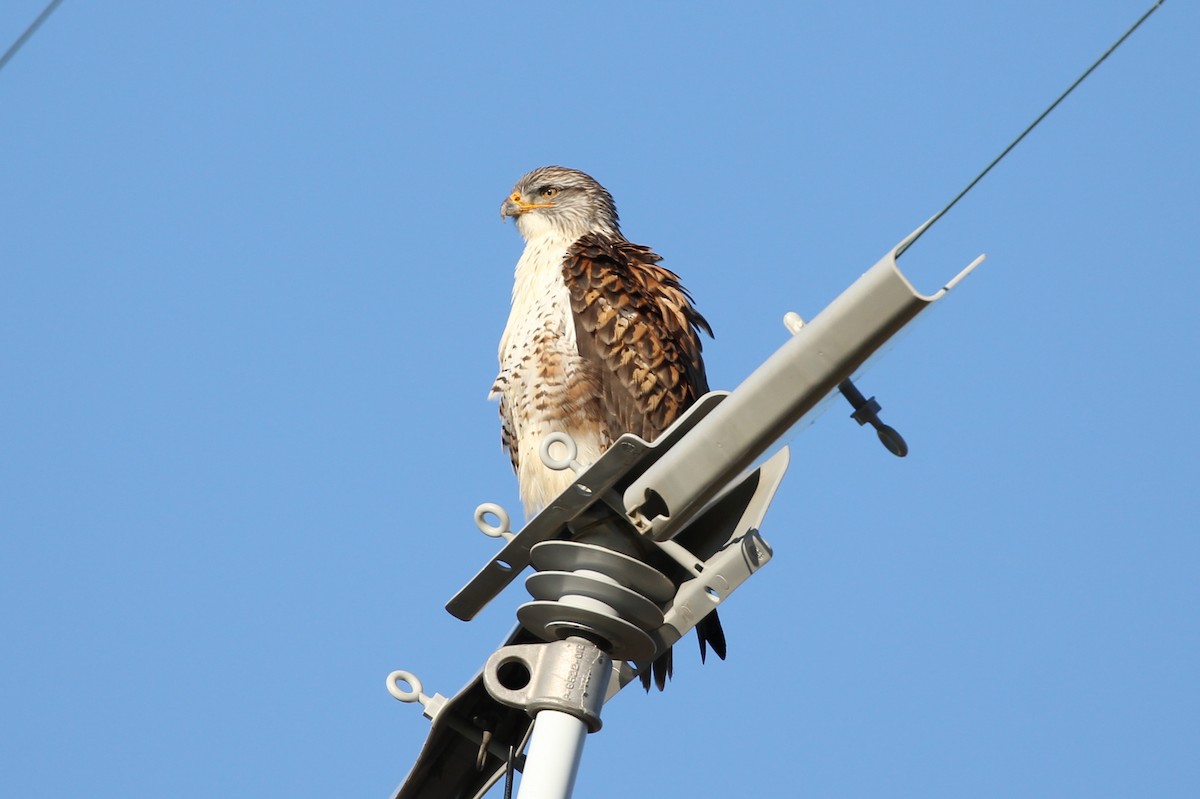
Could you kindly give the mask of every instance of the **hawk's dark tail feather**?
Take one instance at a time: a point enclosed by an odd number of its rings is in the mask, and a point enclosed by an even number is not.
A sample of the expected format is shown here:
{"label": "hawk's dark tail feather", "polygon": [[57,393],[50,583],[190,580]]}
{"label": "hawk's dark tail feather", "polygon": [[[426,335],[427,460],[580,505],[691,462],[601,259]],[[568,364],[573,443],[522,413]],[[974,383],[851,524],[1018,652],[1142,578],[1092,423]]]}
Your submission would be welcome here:
{"label": "hawk's dark tail feather", "polygon": [[[708,647],[723,661],[726,656],[726,640],[716,609],[702,619],[695,627],[700,648],[702,664],[705,661]],[[645,690],[649,692],[652,680],[654,684],[661,692],[664,688],[673,671],[672,649],[668,649],[640,674],[640,680]]]}
{"label": "hawk's dark tail feather", "polygon": [[699,645],[702,663],[706,661],[707,646],[711,646],[713,652],[723,661],[726,657],[726,638],[715,608],[697,624],[695,628]]}
{"label": "hawk's dark tail feather", "polygon": [[640,678],[644,689],[649,693],[652,676],[655,685],[660,691],[664,690],[667,682],[673,672],[673,662],[672,649],[669,649],[652,662],[649,668],[641,673]]}

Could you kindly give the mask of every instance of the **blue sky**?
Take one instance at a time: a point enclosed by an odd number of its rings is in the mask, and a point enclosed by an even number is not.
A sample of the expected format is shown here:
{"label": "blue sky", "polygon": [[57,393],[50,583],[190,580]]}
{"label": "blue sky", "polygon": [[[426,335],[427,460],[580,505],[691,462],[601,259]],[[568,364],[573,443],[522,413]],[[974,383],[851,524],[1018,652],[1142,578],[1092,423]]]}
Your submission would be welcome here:
{"label": "blue sky", "polygon": [[[1143,2],[532,4],[65,3],[0,75],[0,392],[4,445],[0,450],[1,794],[12,796],[386,796],[405,775],[428,731],[420,713],[389,698],[382,680],[395,667],[417,671],[430,691],[456,692],[506,634],[524,592],[516,585],[470,625],[449,617],[442,605],[495,551],[470,520],[480,501],[519,507],[488,392],[521,238],[496,215],[514,180],[532,167],[555,162],[590,171],[615,194],[628,237],[656,248],[683,278],[718,335],[705,349],[712,386],[731,389],[786,339],[784,312],[813,316],[910,230],[942,206],[1146,9]],[[660,696],[628,691],[605,709],[605,729],[589,739],[576,795],[1194,796],[1200,788],[1200,544],[1197,540],[1197,226],[1200,129],[1196,6],[1170,2],[902,260],[919,289],[933,290],[981,251],[990,259],[861,379],[912,446],[907,460],[889,457],[840,401],[793,441],[793,465],[763,530],[776,558],[723,607],[730,660],[701,666],[684,643],[673,684]],[[0,41],[11,42],[44,6],[42,0],[9,0],[0,7]]]}

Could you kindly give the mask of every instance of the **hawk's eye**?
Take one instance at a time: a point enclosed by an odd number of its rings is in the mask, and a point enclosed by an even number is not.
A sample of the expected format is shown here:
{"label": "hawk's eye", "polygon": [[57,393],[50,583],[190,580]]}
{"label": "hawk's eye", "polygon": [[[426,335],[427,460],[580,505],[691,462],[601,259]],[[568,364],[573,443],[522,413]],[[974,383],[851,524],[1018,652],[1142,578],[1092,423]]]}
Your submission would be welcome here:
{"label": "hawk's eye", "polygon": [[542,198],[547,199],[553,198],[557,195],[559,190],[556,187],[548,186],[540,189],[539,193]]}

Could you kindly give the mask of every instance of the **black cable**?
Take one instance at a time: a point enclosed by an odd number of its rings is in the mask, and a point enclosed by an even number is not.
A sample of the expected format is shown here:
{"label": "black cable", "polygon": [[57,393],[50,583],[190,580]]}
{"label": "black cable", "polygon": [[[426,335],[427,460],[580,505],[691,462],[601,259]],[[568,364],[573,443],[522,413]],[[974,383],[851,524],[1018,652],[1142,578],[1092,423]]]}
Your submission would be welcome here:
{"label": "black cable", "polygon": [[514,774],[516,758],[516,754],[515,747],[510,745],[508,755],[506,766],[504,793],[503,795],[504,799],[511,799],[514,785]]}
{"label": "black cable", "polygon": [[947,205],[923,226],[916,235],[897,250],[896,257],[900,256],[930,227],[943,216],[1018,144],[1106,59],[1155,11],[1166,1],[1159,0],[1148,10],[1097,60],[1079,77],[1015,139]]}
{"label": "black cable", "polygon": [[61,0],[52,0],[45,8],[0,58],[0,71],[9,62],[16,53],[32,36],[41,25],[63,1]]}

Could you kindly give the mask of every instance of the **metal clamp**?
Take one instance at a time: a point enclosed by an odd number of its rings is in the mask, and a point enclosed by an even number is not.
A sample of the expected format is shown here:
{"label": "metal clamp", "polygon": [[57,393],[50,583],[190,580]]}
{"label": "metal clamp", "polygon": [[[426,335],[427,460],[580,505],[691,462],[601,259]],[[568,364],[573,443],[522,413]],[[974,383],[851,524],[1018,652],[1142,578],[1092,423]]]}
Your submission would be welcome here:
{"label": "metal clamp", "polygon": [[507,646],[495,651],[483,668],[483,684],[490,695],[503,704],[524,709],[532,716],[542,710],[553,710],[568,714],[584,722],[591,733],[601,729],[600,711],[604,702],[612,666],[612,658],[590,641],[574,637],[566,640],[544,643]]}

